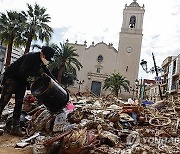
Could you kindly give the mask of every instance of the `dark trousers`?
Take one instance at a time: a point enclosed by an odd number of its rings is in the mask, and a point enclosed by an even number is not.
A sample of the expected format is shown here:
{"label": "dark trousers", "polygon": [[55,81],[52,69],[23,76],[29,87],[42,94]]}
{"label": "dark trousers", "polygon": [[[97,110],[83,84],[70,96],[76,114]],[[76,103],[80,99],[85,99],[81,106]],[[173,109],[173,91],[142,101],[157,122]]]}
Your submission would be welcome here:
{"label": "dark trousers", "polygon": [[19,81],[16,79],[12,77],[4,77],[2,84],[3,84],[1,95],[0,102],[0,117],[1,115],[3,110],[11,98],[14,91],[15,97],[15,105],[13,113],[13,120],[16,124],[17,121],[18,123],[20,118],[22,107],[23,99],[25,94],[26,88],[26,82]]}

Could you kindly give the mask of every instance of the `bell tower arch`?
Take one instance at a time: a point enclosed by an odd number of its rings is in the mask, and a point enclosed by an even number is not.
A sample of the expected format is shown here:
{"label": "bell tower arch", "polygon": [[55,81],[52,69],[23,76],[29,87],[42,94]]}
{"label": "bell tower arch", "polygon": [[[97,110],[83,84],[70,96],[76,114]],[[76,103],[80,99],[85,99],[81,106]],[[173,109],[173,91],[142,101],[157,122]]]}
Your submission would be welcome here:
{"label": "bell tower arch", "polygon": [[116,70],[128,80],[130,81],[130,86],[134,86],[135,85],[135,81],[138,77],[140,58],[142,41],[143,33],[142,35],[143,27],[143,21],[145,9],[144,10],[144,6],[145,5],[141,6],[136,2],[138,0],[133,0],[133,1],[128,7],[127,3],[123,11],[123,20],[120,34],[119,35],[119,41],[118,54],[117,61]]}

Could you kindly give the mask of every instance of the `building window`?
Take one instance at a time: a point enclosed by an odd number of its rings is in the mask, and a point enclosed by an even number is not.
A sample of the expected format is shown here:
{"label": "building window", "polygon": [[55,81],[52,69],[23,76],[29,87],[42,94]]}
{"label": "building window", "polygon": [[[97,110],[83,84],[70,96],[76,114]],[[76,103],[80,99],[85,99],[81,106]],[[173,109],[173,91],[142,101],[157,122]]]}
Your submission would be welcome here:
{"label": "building window", "polygon": [[97,68],[97,71],[95,72],[100,73],[101,72],[101,68]]}
{"label": "building window", "polygon": [[129,28],[135,28],[136,18],[135,16],[132,16],[130,17]]}
{"label": "building window", "polygon": [[176,59],[173,63],[173,70],[172,74],[175,74],[176,72]]}
{"label": "building window", "polygon": [[98,63],[102,63],[103,61],[103,56],[101,55],[99,55],[97,59],[97,60]]}

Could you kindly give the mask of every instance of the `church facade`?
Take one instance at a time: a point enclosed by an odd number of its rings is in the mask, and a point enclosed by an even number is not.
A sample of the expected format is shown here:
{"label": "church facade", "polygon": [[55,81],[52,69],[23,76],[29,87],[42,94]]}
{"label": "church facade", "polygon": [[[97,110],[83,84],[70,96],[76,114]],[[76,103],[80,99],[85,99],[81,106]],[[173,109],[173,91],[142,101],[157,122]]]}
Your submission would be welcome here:
{"label": "church facade", "polygon": [[135,81],[138,77],[140,59],[142,39],[143,35],[142,33],[143,29],[143,19],[145,10],[143,6],[145,5],[141,6],[135,0],[129,5],[126,4],[123,13],[123,20],[121,30],[119,34],[119,45],[118,50],[114,48],[112,44],[107,44],[103,42],[100,42],[96,44],[93,42],[88,48],[85,41],[84,44],[70,43],[69,44],[74,47],[79,55],[78,59],[84,67],[81,70],[77,72],[77,77],[78,81],[73,85],[75,86],[70,87],[70,91],[75,92],[91,92],[97,96],[101,96],[109,94],[109,91],[104,91],[103,87],[105,79],[114,73],[118,73],[123,76],[130,81],[130,86],[135,86]]}

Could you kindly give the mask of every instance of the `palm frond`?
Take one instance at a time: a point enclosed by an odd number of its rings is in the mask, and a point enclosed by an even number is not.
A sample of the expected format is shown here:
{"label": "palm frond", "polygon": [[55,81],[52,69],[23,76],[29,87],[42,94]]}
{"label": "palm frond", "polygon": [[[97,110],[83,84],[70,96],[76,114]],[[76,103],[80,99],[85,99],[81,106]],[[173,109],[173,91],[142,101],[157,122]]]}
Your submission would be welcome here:
{"label": "palm frond", "polygon": [[126,78],[122,76],[118,73],[115,74],[114,72],[111,76],[105,79],[103,89],[107,90],[109,89],[114,93],[117,95],[118,95],[118,92],[121,92],[121,88],[122,88],[127,91],[129,91],[129,83],[131,83],[127,80],[126,79]]}

